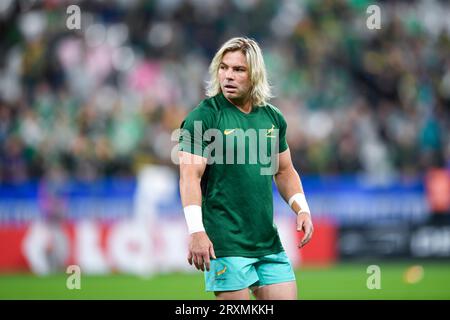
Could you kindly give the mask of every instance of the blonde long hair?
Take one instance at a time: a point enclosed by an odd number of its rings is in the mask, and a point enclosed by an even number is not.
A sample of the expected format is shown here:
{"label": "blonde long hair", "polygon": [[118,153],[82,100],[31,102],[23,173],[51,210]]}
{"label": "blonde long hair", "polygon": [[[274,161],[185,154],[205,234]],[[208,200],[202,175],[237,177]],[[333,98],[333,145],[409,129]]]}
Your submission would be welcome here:
{"label": "blonde long hair", "polygon": [[266,105],[268,101],[272,96],[270,86],[268,82],[266,69],[261,49],[253,39],[242,37],[236,37],[225,42],[215,55],[209,67],[210,80],[207,82],[206,95],[211,98],[221,92],[218,74],[219,67],[224,55],[228,52],[231,52],[239,50],[245,55],[249,69],[251,87],[250,98],[253,105],[259,106]]}

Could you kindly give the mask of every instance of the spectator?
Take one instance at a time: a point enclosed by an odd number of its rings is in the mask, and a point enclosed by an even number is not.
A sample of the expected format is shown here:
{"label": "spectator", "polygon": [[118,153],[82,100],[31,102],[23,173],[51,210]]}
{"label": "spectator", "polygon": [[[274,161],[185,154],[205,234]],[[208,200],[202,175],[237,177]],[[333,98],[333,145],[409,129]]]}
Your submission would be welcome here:
{"label": "spectator", "polygon": [[[288,138],[294,163],[306,173],[417,174],[436,164],[443,166],[450,163],[449,109],[450,101],[450,30],[446,21],[450,5],[442,1],[382,2],[382,30],[368,30],[365,26],[365,1],[314,1],[301,3],[293,1],[179,1],[167,2],[123,1],[111,3],[80,1],[84,24],[79,32],[65,29],[66,8],[50,1],[35,5],[28,11],[14,10],[15,2],[0,8],[1,62],[0,73],[0,180],[12,182],[44,177],[55,161],[68,176],[80,179],[91,179],[121,175],[131,176],[139,163],[148,162],[172,165],[170,158],[170,136],[190,109],[204,96],[204,82],[208,62],[214,50],[224,39],[237,35],[253,36],[264,46],[269,74],[277,85],[275,103],[286,113],[291,134]],[[233,12],[233,23],[227,23],[224,17]]]}

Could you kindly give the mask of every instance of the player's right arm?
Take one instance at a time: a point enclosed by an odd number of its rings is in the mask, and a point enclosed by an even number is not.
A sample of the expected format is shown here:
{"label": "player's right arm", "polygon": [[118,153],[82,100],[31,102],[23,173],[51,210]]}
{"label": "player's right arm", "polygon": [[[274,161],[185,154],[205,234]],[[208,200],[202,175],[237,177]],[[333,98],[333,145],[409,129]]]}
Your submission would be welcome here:
{"label": "player's right arm", "polygon": [[179,184],[182,203],[190,234],[188,258],[189,265],[193,263],[198,270],[205,270],[209,271],[210,267],[210,257],[216,259],[212,243],[207,235],[203,226],[201,206],[202,198],[200,182],[206,167],[207,159],[203,157],[183,151],[178,152],[180,167],[180,179]]}

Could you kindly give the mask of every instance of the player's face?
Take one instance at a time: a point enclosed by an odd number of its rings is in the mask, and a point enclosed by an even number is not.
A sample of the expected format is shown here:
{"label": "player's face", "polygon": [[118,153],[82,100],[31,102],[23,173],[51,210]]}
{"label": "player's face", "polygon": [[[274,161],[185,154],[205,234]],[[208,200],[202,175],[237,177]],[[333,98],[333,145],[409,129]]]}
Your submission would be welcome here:
{"label": "player's face", "polygon": [[250,81],[249,68],[244,54],[239,50],[228,52],[224,55],[218,71],[219,78],[221,89],[225,97],[230,100],[239,102],[246,101],[249,95],[251,85]]}

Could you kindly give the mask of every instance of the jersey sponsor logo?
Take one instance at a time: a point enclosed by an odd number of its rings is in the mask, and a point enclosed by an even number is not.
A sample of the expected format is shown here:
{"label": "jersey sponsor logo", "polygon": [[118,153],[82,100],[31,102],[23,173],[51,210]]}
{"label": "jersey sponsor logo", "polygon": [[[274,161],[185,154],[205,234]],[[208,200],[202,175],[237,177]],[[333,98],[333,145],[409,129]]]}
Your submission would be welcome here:
{"label": "jersey sponsor logo", "polygon": [[225,131],[224,129],[224,134],[227,135],[228,135],[234,132],[236,129],[226,129]]}

